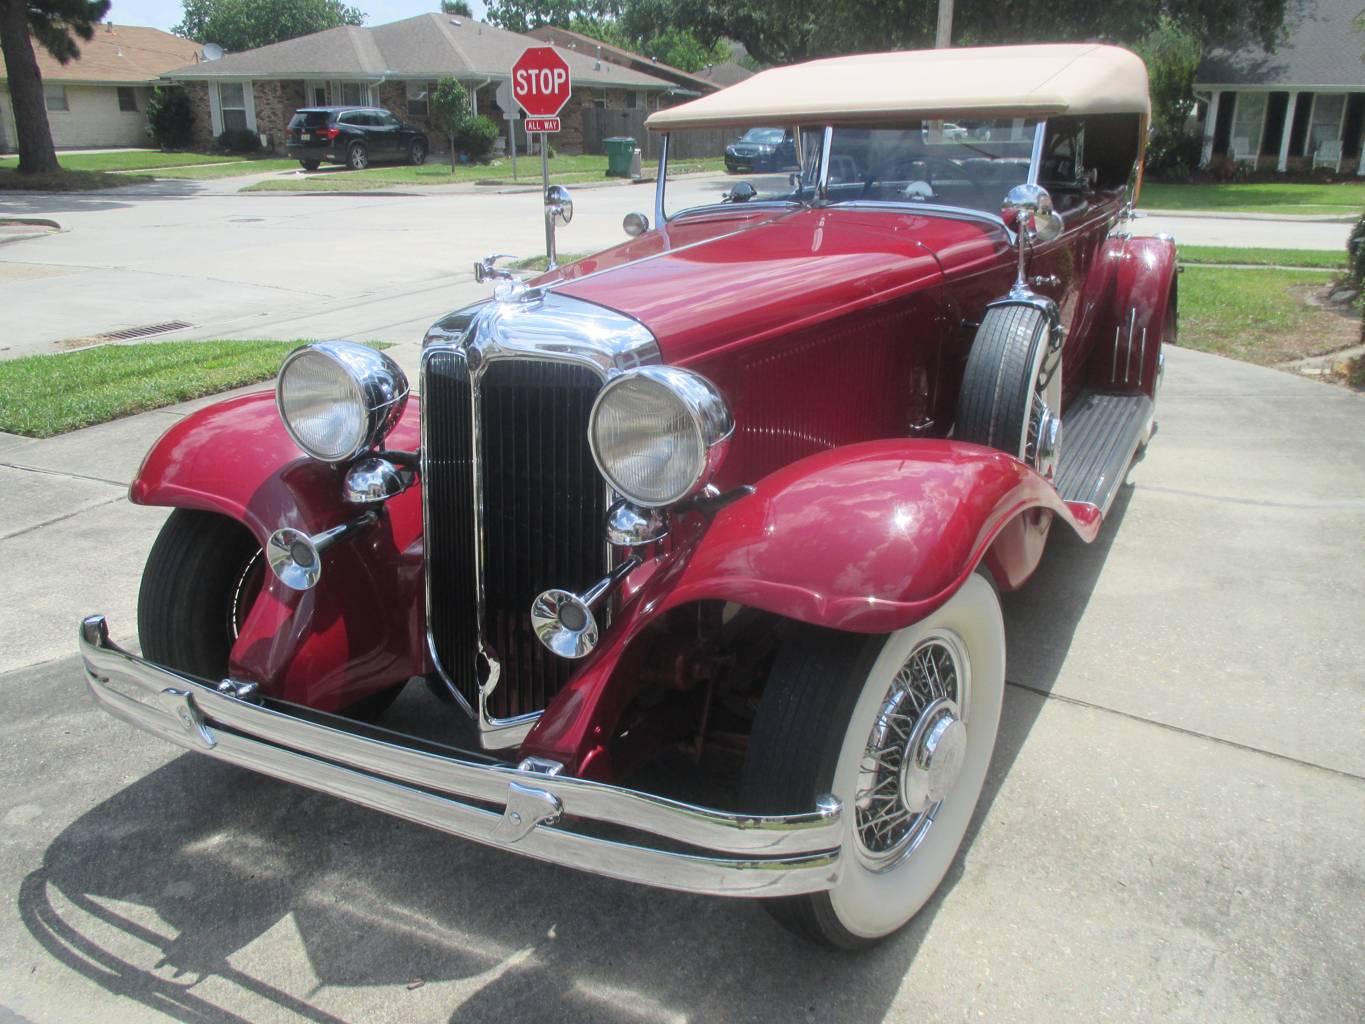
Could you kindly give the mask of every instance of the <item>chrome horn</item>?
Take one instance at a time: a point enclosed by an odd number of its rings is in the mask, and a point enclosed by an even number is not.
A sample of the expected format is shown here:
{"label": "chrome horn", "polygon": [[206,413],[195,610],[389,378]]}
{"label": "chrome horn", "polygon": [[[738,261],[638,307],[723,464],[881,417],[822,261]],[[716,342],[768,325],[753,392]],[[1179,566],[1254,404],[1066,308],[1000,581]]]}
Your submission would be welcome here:
{"label": "chrome horn", "polygon": [[540,594],[532,604],[531,613],[533,629],[544,646],[556,655],[570,659],[580,659],[588,655],[597,646],[600,631],[594,612],[620,585],[628,574],[640,565],[642,560],[637,556],[632,556],[620,564],[607,576],[581,595],[559,589],[550,589]]}
{"label": "chrome horn", "polygon": [[268,539],[265,550],[269,566],[282,583],[294,590],[307,590],[317,585],[322,573],[321,554],[331,546],[353,532],[378,521],[378,513],[368,512],[355,519],[311,536],[291,528],[279,528]]}

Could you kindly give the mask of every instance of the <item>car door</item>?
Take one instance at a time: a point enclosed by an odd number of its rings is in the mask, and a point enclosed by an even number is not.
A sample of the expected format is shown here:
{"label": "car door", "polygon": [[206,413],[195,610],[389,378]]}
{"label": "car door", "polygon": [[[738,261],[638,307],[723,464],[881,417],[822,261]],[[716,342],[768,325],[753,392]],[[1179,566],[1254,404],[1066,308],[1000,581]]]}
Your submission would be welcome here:
{"label": "car door", "polygon": [[404,158],[407,150],[407,134],[404,130],[403,126],[394,115],[386,111],[379,111],[374,114],[376,125],[375,131],[383,137],[385,159],[400,160]]}

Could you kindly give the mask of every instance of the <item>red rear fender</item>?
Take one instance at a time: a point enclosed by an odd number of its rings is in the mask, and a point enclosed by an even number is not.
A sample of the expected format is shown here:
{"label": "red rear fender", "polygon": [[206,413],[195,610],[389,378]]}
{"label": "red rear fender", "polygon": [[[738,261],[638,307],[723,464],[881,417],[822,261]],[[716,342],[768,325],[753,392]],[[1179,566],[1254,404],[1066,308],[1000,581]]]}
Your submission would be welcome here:
{"label": "red rear fender", "polygon": [[[324,556],[322,579],[315,588],[302,592],[289,589],[268,572],[264,589],[247,618],[232,652],[230,670],[235,677],[259,682],[272,695],[324,710],[332,710],[425,670],[421,492],[417,485],[384,505],[379,523],[330,548]],[[134,503],[211,511],[242,522],[263,546],[272,531],[286,526],[312,534],[359,516],[366,509],[342,501],[342,469],[303,456],[284,430],[270,392],[230,399],[199,411],[174,424],[149,452],[129,491]],[[388,441],[393,448],[416,449],[420,431],[416,397]]]}

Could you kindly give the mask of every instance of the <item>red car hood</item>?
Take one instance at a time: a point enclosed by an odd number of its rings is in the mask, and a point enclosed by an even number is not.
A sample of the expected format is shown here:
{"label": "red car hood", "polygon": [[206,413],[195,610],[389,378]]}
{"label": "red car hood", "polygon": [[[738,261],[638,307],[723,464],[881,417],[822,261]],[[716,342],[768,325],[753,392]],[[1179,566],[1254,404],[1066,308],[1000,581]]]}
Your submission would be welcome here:
{"label": "red car hood", "polygon": [[690,217],[570,266],[543,280],[561,280],[555,291],[613,308],[644,323],[657,337],[665,363],[686,364],[737,343],[750,342],[837,317],[859,307],[939,285],[946,272],[973,266],[988,267],[1006,258],[1007,242],[1004,230],[983,222],[895,211],[824,208],[738,211]]}

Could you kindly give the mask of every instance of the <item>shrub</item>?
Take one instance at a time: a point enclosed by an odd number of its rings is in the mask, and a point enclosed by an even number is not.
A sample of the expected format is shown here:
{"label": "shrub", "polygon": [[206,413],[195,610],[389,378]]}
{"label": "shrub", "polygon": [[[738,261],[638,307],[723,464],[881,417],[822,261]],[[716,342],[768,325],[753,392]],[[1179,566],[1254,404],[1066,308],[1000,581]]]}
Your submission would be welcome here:
{"label": "shrub", "polygon": [[254,132],[243,129],[225,130],[216,140],[219,148],[223,151],[229,153],[251,153],[258,152],[261,147],[259,136]]}
{"label": "shrub", "polygon": [[472,161],[482,162],[487,160],[500,133],[498,125],[488,117],[480,116],[468,119],[456,137],[456,145],[467,154]]}
{"label": "shrub", "polygon": [[1357,289],[1365,291],[1365,213],[1356,222],[1348,238],[1347,243],[1348,265],[1350,278]]}
{"label": "shrub", "polygon": [[153,91],[147,106],[147,129],[154,141],[163,149],[185,148],[191,143],[193,136],[193,114],[189,99],[184,89],[179,87],[157,87]]}

